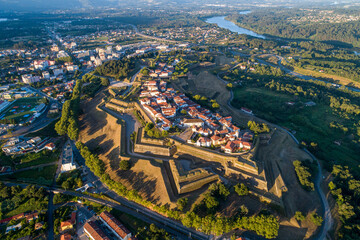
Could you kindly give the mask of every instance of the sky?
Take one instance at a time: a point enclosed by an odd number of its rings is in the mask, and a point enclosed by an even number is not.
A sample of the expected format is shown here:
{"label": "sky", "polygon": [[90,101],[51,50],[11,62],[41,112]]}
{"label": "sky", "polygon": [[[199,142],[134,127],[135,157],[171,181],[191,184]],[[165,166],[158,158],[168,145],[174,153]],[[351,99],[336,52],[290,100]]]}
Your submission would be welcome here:
{"label": "sky", "polygon": [[205,4],[219,5],[222,4],[247,4],[256,3],[273,2],[277,4],[295,4],[320,2],[324,2],[328,4],[331,4],[335,2],[339,3],[350,2],[359,2],[360,0],[261,0],[263,1],[257,0],[0,0],[0,11],[41,11],[52,10],[75,9],[83,8],[90,9],[102,7],[110,7],[119,8],[137,6],[135,7],[144,6],[159,6],[174,5],[191,4],[195,2],[200,5]]}

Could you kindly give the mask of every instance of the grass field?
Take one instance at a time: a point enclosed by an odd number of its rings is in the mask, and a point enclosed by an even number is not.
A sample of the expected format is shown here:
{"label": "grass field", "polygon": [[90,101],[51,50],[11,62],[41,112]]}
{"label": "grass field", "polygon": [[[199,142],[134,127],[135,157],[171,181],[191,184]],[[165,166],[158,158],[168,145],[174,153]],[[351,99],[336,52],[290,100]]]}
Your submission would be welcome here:
{"label": "grass field", "polygon": [[53,120],[50,124],[43,128],[35,132],[27,134],[26,137],[38,137],[36,136],[45,137],[57,137],[59,136],[55,130],[55,124],[57,123],[58,119]]}
{"label": "grass field", "polygon": [[351,79],[339,76],[320,72],[302,68],[296,67],[294,67],[294,72],[300,73],[301,74],[315,77],[319,78],[323,78],[332,80],[336,83],[338,83],[344,85],[350,85],[360,88],[360,83],[352,80]]}
{"label": "grass field", "polygon": [[15,158],[15,161],[20,161],[16,168],[19,169],[25,168],[42,164],[45,164],[54,162],[58,160],[60,156],[60,149],[58,149],[54,151],[56,152],[51,152],[47,150],[44,150],[40,152],[36,153],[31,153]]}
{"label": "grass field", "polygon": [[[311,107],[304,107],[302,103],[310,100],[308,99],[297,98],[284,94],[275,92],[262,88],[238,88],[234,90],[234,99],[232,105],[239,108],[244,107],[252,109],[256,116],[265,119],[269,121],[296,131],[295,136],[300,140],[306,141],[307,143],[314,142],[318,144],[320,153],[323,159],[327,159],[341,162],[354,167],[358,165],[358,156],[350,141],[347,136],[340,133],[330,127],[330,123],[335,121],[346,126],[351,122],[336,115],[329,106],[319,103],[315,106]],[[293,106],[286,105],[287,101],[293,101],[297,103]],[[334,145],[334,141],[342,141],[341,146]]]}
{"label": "grass field", "polygon": [[7,120],[14,119],[16,123],[20,122],[24,122],[31,117],[33,112],[32,109],[41,103],[41,98],[40,98],[34,97],[36,98],[22,98],[15,100],[11,106],[6,109],[6,111],[0,116],[0,120],[5,119],[9,119]]}
{"label": "grass field", "polygon": [[53,165],[44,167],[36,168],[33,169],[20,172],[9,175],[1,176],[0,179],[3,180],[8,180],[6,179],[13,180],[17,180],[23,182],[32,183],[36,184],[51,185],[51,184],[53,180],[57,169],[57,165],[55,164]]}

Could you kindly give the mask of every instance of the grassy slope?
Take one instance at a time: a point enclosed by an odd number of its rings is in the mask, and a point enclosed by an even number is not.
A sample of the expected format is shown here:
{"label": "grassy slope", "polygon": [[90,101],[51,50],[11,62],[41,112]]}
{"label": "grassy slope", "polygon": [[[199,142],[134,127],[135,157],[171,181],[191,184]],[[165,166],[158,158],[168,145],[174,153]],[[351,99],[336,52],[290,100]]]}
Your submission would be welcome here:
{"label": "grassy slope", "polygon": [[[285,102],[290,101],[294,101],[294,97],[284,94],[271,91],[261,88],[248,88],[244,89],[234,89],[234,99],[240,101],[236,104],[233,100],[233,105],[238,107],[245,106],[253,110],[255,114],[259,117],[296,131],[295,136],[300,140],[304,140],[309,143],[314,142],[318,143],[322,150],[325,159],[330,159],[337,160],[346,164],[354,167],[358,165],[358,157],[356,153],[350,146],[347,139],[329,126],[332,121],[346,124],[346,120],[334,115],[331,108],[324,104],[318,103],[313,107],[306,107],[302,108],[295,106],[286,106]],[[342,145],[337,147],[333,142],[337,140],[343,140]],[[305,99],[298,99],[304,102],[309,101]]]}

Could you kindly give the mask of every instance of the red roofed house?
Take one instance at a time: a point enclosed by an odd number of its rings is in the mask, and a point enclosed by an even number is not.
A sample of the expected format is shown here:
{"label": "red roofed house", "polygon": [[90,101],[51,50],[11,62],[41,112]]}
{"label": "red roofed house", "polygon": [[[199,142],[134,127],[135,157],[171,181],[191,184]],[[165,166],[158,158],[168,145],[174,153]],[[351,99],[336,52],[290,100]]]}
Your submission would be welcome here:
{"label": "red roofed house", "polygon": [[241,110],[242,111],[248,114],[253,114],[252,111],[252,110],[242,107]]}
{"label": "red roofed house", "polygon": [[89,238],[89,239],[94,240],[111,240],[105,234],[99,227],[95,222],[91,221],[89,222],[87,222],[84,226],[84,231]]}
{"label": "red roofed house", "polygon": [[71,219],[68,220],[60,223],[61,232],[62,231],[64,231],[69,229],[73,229],[73,227],[76,222],[76,211],[73,211],[71,215]]}
{"label": "red roofed house", "polygon": [[176,108],[174,107],[170,107],[172,108],[162,108],[161,111],[162,109],[162,114],[166,117],[175,117],[176,115]]}
{"label": "red roofed house", "polygon": [[128,240],[130,237],[131,239],[131,232],[127,229],[112,215],[109,212],[105,211],[100,214],[100,219],[119,239],[124,240]]}
{"label": "red roofed house", "polygon": [[51,143],[46,144],[45,147],[47,149],[51,151],[52,151],[56,148],[55,144],[51,142]]}
{"label": "red roofed house", "polygon": [[221,143],[221,139],[223,139],[219,136],[215,135],[214,134],[211,138],[212,143],[214,146],[222,144]]}
{"label": "red roofed house", "polygon": [[72,236],[68,233],[64,233],[66,234],[62,234],[60,237],[60,240],[71,240],[72,238]]}
{"label": "red roofed house", "polygon": [[210,147],[212,142],[211,139],[210,139],[206,137],[200,137],[196,143],[197,146],[208,147]]}
{"label": "red roofed house", "polygon": [[237,146],[234,142],[235,141],[229,141],[223,149],[225,153],[232,153],[236,150]]}

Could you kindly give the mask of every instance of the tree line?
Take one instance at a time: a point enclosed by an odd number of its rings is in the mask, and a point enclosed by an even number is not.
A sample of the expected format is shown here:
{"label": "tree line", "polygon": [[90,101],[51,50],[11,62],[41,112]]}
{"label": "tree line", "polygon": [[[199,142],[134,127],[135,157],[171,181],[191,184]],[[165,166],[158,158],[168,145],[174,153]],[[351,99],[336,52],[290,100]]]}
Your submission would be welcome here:
{"label": "tree line", "polygon": [[65,102],[62,107],[62,112],[60,120],[55,124],[55,129],[56,131],[60,136],[67,135],[70,139],[75,140],[78,138],[79,134],[79,121],[78,117],[80,112],[80,105],[81,87],[82,83],[81,80],[77,80],[75,87],[74,87],[71,99],[66,101]]}

